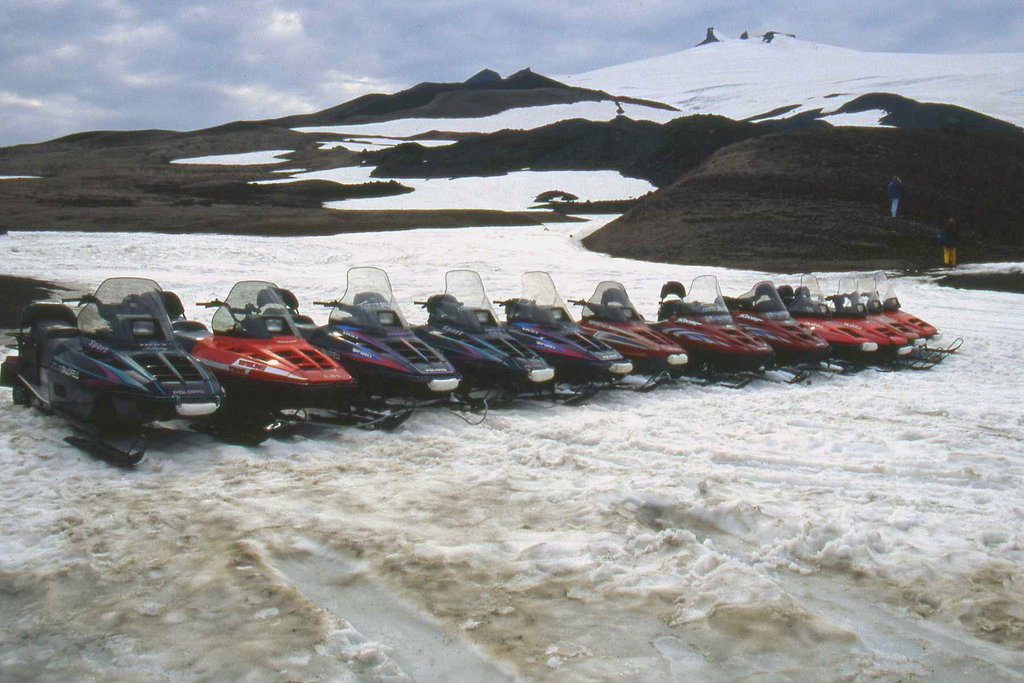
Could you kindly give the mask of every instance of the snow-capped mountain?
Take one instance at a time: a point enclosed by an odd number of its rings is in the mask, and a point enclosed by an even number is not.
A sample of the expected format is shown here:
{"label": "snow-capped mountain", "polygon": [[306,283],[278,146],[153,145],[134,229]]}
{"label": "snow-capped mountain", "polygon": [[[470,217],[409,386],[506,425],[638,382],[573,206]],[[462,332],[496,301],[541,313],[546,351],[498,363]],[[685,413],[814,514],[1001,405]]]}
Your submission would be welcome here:
{"label": "snow-capped mountain", "polygon": [[[567,84],[663,102],[679,109],[681,115],[715,113],[739,120],[785,110],[785,116],[820,108],[826,114],[858,96],[875,92],[894,93],[923,102],[940,102],[969,108],[1020,126],[1024,124],[1024,53],[994,54],[908,54],[864,52],[796,39],[779,34],[769,43],[756,36],[747,40],[727,39],[670,54],[561,78]],[[879,117],[874,115],[825,118],[835,125],[876,125]]]}

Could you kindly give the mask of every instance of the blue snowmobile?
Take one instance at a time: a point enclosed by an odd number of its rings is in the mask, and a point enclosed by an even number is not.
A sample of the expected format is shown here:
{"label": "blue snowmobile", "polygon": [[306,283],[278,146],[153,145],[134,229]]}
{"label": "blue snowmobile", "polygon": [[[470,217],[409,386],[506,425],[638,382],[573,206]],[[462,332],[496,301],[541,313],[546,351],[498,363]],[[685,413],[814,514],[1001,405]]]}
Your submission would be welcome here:
{"label": "blue snowmobile", "polygon": [[[0,385],[11,387],[15,405],[36,405],[44,411],[61,413],[84,435],[67,436],[65,441],[117,466],[132,467],[144,458],[146,445],[145,426],[153,422],[180,419],[197,419],[211,414],[219,407],[224,393],[212,373],[187,354],[176,340],[164,304],[163,292],[157,283],[149,279],[119,277],[105,280],[94,293],[60,302],[36,302],[23,309],[18,336],[18,354],[7,357],[0,368]],[[66,304],[79,303],[78,310]]]}

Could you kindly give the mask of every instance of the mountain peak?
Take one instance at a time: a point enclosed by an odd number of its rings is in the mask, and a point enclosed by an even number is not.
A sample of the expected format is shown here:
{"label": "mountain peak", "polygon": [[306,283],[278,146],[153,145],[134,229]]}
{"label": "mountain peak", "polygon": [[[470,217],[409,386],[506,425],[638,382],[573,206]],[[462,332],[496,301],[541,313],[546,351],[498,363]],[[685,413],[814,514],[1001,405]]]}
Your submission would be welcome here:
{"label": "mountain peak", "polygon": [[499,73],[489,68],[485,68],[468,79],[464,83],[467,85],[478,85],[499,82],[503,79],[502,78]]}

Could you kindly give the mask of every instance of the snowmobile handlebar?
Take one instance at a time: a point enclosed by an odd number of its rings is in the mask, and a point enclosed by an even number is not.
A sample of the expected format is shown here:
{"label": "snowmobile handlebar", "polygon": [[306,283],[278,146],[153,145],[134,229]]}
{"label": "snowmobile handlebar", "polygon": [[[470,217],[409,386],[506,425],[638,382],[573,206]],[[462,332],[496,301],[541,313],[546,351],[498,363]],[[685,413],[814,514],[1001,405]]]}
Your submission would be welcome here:
{"label": "snowmobile handlebar", "polygon": [[99,300],[91,293],[85,293],[78,297],[61,298],[61,303],[78,303],[82,304],[99,303]]}
{"label": "snowmobile handlebar", "polygon": [[582,306],[588,306],[588,300],[576,299],[568,299],[568,303],[575,305]]}
{"label": "snowmobile handlebar", "polygon": [[215,299],[210,301],[204,302],[196,302],[195,305],[207,308],[218,307],[225,305],[225,302],[218,299]]}
{"label": "snowmobile handlebar", "polygon": [[314,305],[333,308],[341,306],[343,302],[339,300],[332,300],[330,301],[313,301]]}

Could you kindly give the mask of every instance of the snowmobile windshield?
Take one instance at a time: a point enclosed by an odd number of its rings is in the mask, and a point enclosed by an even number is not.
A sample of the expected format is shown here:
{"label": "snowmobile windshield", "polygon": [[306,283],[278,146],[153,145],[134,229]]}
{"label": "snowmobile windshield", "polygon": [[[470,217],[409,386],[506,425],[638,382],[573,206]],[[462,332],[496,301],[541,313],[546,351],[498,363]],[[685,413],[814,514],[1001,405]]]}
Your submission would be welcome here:
{"label": "snowmobile windshield", "polygon": [[867,314],[867,304],[863,293],[858,290],[856,278],[850,277],[840,278],[837,294],[829,298],[833,303],[836,315],[848,317],[852,316],[859,317]]}
{"label": "snowmobile windshield", "polygon": [[791,317],[773,282],[769,281],[763,281],[758,283],[749,291],[735,298],[738,310],[752,312],[760,316],[776,320],[785,320]]}
{"label": "snowmobile windshield", "polygon": [[883,310],[889,312],[899,310],[901,306],[893,285],[884,272],[879,271],[874,274],[873,278],[874,282],[873,289],[880,297],[883,305]]}
{"label": "snowmobile windshield", "polygon": [[587,318],[591,317],[612,322],[643,321],[642,317],[632,304],[624,287],[621,283],[613,281],[602,281],[597,286],[593,294],[586,301],[583,306],[583,316]]}
{"label": "snowmobile windshield", "polygon": [[[525,273],[522,278],[523,286],[523,293],[521,301],[524,308],[522,320],[533,317],[532,322],[559,325],[574,325],[575,321],[569,313],[549,274],[543,271],[530,271]],[[533,302],[535,310],[529,310],[527,302]]]}
{"label": "snowmobile windshield", "polygon": [[683,308],[687,315],[700,318],[715,324],[727,324],[733,321],[720,290],[716,275],[703,275],[696,278],[692,281],[689,291],[683,299]]}
{"label": "snowmobile windshield", "polygon": [[477,272],[470,270],[453,270],[445,274],[445,295],[452,297],[460,304],[456,319],[452,323],[461,328],[473,331],[477,331],[498,326],[497,316],[483,286],[482,280]]}
{"label": "snowmobile windshield", "polygon": [[865,304],[869,313],[880,313],[883,309],[882,293],[876,287],[876,283],[874,275],[858,277],[856,283],[856,290],[860,295],[862,300]]}
{"label": "snowmobile windshield", "polygon": [[166,343],[174,338],[170,322],[164,304],[163,291],[157,283],[151,280],[138,278],[112,278],[104,281],[83,307],[78,316],[78,328],[84,334],[100,338],[111,343],[129,345],[151,342]]}
{"label": "snowmobile windshield", "polygon": [[218,308],[210,322],[215,333],[243,336],[254,339],[268,339],[275,336],[300,336],[288,308],[281,296],[279,288],[275,284],[261,281],[242,281],[234,285],[223,305]]}
{"label": "snowmobile windshield", "polygon": [[384,334],[393,330],[408,330],[408,325],[395,299],[388,275],[384,270],[374,267],[355,267],[348,270],[346,290],[338,305],[332,310],[329,319],[332,324],[350,325],[378,334]]}
{"label": "snowmobile windshield", "polygon": [[819,283],[815,275],[808,274],[801,277],[800,285],[794,290],[794,297],[788,308],[792,315],[803,317],[826,317],[831,315],[831,310],[821,291]]}

